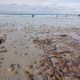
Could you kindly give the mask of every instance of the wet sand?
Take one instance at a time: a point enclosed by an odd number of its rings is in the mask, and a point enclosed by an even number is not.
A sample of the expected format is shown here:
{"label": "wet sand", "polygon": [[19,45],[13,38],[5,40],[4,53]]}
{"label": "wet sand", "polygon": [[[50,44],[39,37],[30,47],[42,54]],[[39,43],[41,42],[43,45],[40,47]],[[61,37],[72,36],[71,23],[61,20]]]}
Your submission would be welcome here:
{"label": "wet sand", "polygon": [[80,28],[61,28],[49,27],[45,27],[44,24],[41,28],[40,26],[37,28],[32,26],[20,27],[21,28],[14,27],[10,28],[6,27],[1,27],[0,30],[0,38],[4,39],[2,40],[0,46],[0,79],[3,80],[80,80]]}

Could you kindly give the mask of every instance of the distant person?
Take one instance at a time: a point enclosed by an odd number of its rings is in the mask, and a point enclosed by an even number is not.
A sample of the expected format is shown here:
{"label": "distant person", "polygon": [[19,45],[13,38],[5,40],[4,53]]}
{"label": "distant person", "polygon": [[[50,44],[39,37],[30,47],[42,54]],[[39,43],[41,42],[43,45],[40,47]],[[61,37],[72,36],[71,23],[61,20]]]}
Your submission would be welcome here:
{"label": "distant person", "polygon": [[67,13],[65,16],[66,17],[68,17]]}
{"label": "distant person", "polygon": [[34,18],[34,14],[32,14],[32,18]]}
{"label": "distant person", "polygon": [[80,14],[78,14],[78,18],[80,18]]}
{"label": "distant person", "polygon": [[56,15],[56,19],[58,17],[57,13]]}

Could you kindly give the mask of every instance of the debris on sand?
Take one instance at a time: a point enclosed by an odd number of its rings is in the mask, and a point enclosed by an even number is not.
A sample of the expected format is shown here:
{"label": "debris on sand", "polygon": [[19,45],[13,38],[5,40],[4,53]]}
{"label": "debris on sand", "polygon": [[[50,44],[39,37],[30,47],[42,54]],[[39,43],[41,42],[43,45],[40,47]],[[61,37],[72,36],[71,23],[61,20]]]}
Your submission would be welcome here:
{"label": "debris on sand", "polygon": [[18,71],[20,67],[20,65],[18,64],[11,64],[10,66],[9,64],[9,68],[8,71],[11,72],[12,72],[16,75],[18,75],[19,71]]}
{"label": "debris on sand", "polygon": [[5,46],[0,46],[0,53],[4,53],[8,51],[7,50],[6,51]]}
{"label": "debris on sand", "polygon": [[27,53],[23,54],[26,56],[29,54]]}
{"label": "debris on sand", "polygon": [[60,37],[64,38],[68,36],[67,34],[63,34],[59,35]]}
{"label": "debris on sand", "polygon": [[15,73],[13,74],[18,75],[18,71],[17,70],[13,72]]}
{"label": "debris on sand", "polygon": [[0,64],[4,63],[0,61]]}
{"label": "debris on sand", "polygon": [[[80,60],[78,56],[77,55],[77,54],[78,53],[74,54],[76,52],[72,51],[74,52],[65,49],[64,51],[64,49],[57,51],[57,49],[53,50],[55,49],[52,49],[52,46],[53,44],[54,45],[52,41],[53,40],[48,39],[44,39],[42,40],[38,38],[37,40],[36,38],[33,42],[37,44],[37,46],[38,44],[40,48],[44,50],[45,49],[46,50],[43,56],[41,54],[42,57],[38,65],[38,67],[34,68],[37,70],[37,74],[40,76],[41,75],[45,76],[43,75],[45,74],[47,78],[43,80],[75,80],[73,79],[78,80],[80,79],[80,63],[79,65],[80,61]],[[48,41],[45,40],[49,40],[50,41],[49,44],[50,46],[51,45],[50,47],[49,45],[49,48],[47,48],[47,46],[44,45],[48,45]],[[60,35],[61,38],[67,37],[67,35]],[[74,59],[74,56],[77,56],[77,58]],[[58,48],[57,46],[56,48]],[[44,48],[41,48],[42,47]]]}
{"label": "debris on sand", "polygon": [[[67,33],[62,33],[64,32],[63,30],[61,35],[60,29],[60,27],[58,32],[58,30],[54,28],[53,31],[49,32],[48,38],[45,33],[46,32],[45,28],[41,33],[41,27],[38,32],[36,28],[33,33],[29,33],[32,35],[23,34],[17,35],[18,37],[16,37],[16,32],[15,34],[10,34],[11,38],[6,38],[10,41],[6,41],[7,45],[3,44],[2,45],[3,41],[1,43],[0,48],[0,52],[1,58],[0,56],[0,71],[3,71],[3,73],[2,73],[5,78],[8,77],[11,79],[15,80],[16,77],[17,79],[18,80],[22,79],[27,80],[80,80],[80,46],[77,41],[76,41],[69,37]],[[8,72],[8,74],[4,75],[4,73],[7,68]],[[4,57],[3,53],[6,52],[9,54],[6,54]],[[9,53],[7,51],[5,48],[6,46],[9,51]],[[18,47],[17,44],[19,45],[19,43],[21,47]],[[2,37],[5,41],[5,39],[2,35],[1,39]],[[25,37],[25,39],[23,42],[23,37]],[[34,54],[35,53],[39,53],[38,55]],[[30,51],[33,47],[34,49],[31,51]],[[39,52],[38,52],[37,48],[39,48]],[[21,59],[15,59],[19,57]],[[4,64],[6,63],[6,59],[8,64]],[[29,52],[31,53],[29,56]],[[23,54],[22,56],[21,54],[22,52]],[[26,68],[25,70],[25,66],[26,64]],[[38,35],[39,33],[40,35],[40,36]],[[22,35],[21,38],[20,35],[21,35]],[[19,54],[20,53],[20,55],[16,55]],[[1,70],[1,69],[5,69],[3,70]],[[20,39],[20,42],[18,42],[19,41]],[[15,42],[16,44],[13,43]],[[60,35],[59,33],[60,31]],[[16,40],[17,39],[17,43]],[[41,52],[40,50],[41,48]],[[5,57],[5,61],[4,59]],[[37,47],[34,47],[35,46]],[[15,51],[16,50],[18,51]],[[35,51],[37,52],[34,52]],[[12,55],[14,56],[11,56]],[[9,64],[10,63],[12,64]]]}
{"label": "debris on sand", "polygon": [[11,67],[7,70],[9,71],[13,71],[15,69],[15,65],[13,64],[12,64],[8,67]]}
{"label": "debris on sand", "polygon": [[4,46],[0,46],[0,49],[4,49],[6,47]]}
{"label": "debris on sand", "polygon": [[2,67],[1,63],[0,65],[0,69]]}
{"label": "debris on sand", "polygon": [[28,71],[30,70],[26,70],[25,73],[26,79],[29,80],[35,80],[34,77],[35,76]]}
{"label": "debris on sand", "polygon": [[15,50],[14,54],[18,54],[17,50],[16,52]]}
{"label": "debris on sand", "polygon": [[52,43],[52,38],[50,39],[41,39],[37,38],[33,40],[33,41],[36,45],[37,43],[40,48],[44,48],[44,46],[50,46]]}
{"label": "debris on sand", "polygon": [[8,51],[5,49],[0,49],[0,53],[4,53]]}
{"label": "debris on sand", "polygon": [[34,43],[41,44],[51,45],[52,41],[52,37],[51,39],[42,39],[44,40],[37,38],[33,40]]}
{"label": "debris on sand", "polygon": [[5,43],[6,35],[7,34],[1,34],[0,37],[0,43],[1,45],[4,41]]}
{"label": "debris on sand", "polygon": [[3,56],[1,59],[0,57],[0,60],[4,60]]}
{"label": "debris on sand", "polygon": [[1,36],[0,40],[0,44],[3,42],[5,42],[5,38],[4,40]]}
{"label": "debris on sand", "polygon": [[20,66],[21,65],[17,64],[17,67],[20,68]]}

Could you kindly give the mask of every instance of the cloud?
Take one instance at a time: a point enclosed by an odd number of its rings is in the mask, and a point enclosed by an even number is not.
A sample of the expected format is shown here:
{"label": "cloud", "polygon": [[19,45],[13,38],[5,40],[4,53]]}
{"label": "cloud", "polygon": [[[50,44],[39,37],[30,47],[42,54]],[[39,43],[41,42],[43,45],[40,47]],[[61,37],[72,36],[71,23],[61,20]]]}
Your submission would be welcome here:
{"label": "cloud", "polygon": [[2,9],[6,11],[7,10],[8,10],[12,9],[13,13],[15,10],[17,12],[22,10],[24,12],[32,12],[30,11],[35,12],[39,12],[37,13],[42,12],[46,11],[44,12],[46,13],[54,13],[52,12],[57,13],[62,13],[60,12],[67,13],[72,13],[70,12],[75,13],[79,13],[80,11],[80,0],[0,0],[0,5],[3,5],[1,6],[0,7],[0,13]]}
{"label": "cloud", "polygon": [[[56,4],[58,5],[69,6],[69,7],[73,5],[75,6],[75,4],[80,4],[80,0],[0,0],[0,4],[13,4],[13,3],[17,4],[21,4],[22,6],[22,4],[33,5],[42,5],[42,6]],[[71,5],[70,6],[70,4],[71,4]]]}
{"label": "cloud", "polygon": [[77,10],[74,10],[74,9],[61,6],[59,6],[55,4],[51,5],[54,7],[46,6],[42,7],[44,6],[38,6],[40,5],[36,6],[23,5],[9,4],[3,4],[5,5],[0,5],[0,13],[5,14],[33,14],[31,13],[38,14],[70,14],[77,13]]}

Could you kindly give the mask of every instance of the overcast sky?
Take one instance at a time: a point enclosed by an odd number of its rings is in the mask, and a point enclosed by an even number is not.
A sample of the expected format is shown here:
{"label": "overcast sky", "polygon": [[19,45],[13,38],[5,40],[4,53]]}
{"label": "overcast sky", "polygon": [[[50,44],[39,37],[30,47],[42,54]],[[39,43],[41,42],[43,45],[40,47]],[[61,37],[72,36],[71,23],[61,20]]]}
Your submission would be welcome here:
{"label": "overcast sky", "polygon": [[61,6],[69,7],[74,8],[80,8],[80,0],[0,0],[0,4],[7,4],[5,3],[10,4],[15,4],[13,3],[18,4],[22,5],[25,4],[33,6],[34,5],[47,6],[52,6],[54,4]]}
{"label": "overcast sky", "polygon": [[[66,12],[70,12],[74,13],[72,12],[80,13],[80,0],[0,0],[0,4],[3,4],[1,5],[5,4],[15,4],[19,6],[22,6],[25,4],[25,5],[32,6],[33,8],[33,6],[39,9],[40,12],[42,8],[43,9],[45,9],[43,11],[46,9],[46,10],[50,9],[54,9],[52,11],[54,10],[59,11],[64,11],[66,14]],[[22,8],[22,9],[24,8],[20,7],[18,10]],[[12,7],[9,7],[9,11],[10,9]],[[1,7],[0,10],[3,10]],[[29,10],[31,10],[30,7]],[[8,6],[3,6],[6,7]],[[44,8],[45,6],[46,8]],[[13,5],[13,6],[14,6],[15,5]],[[16,7],[16,9],[17,9],[17,8]],[[26,11],[26,8],[25,9]]]}

